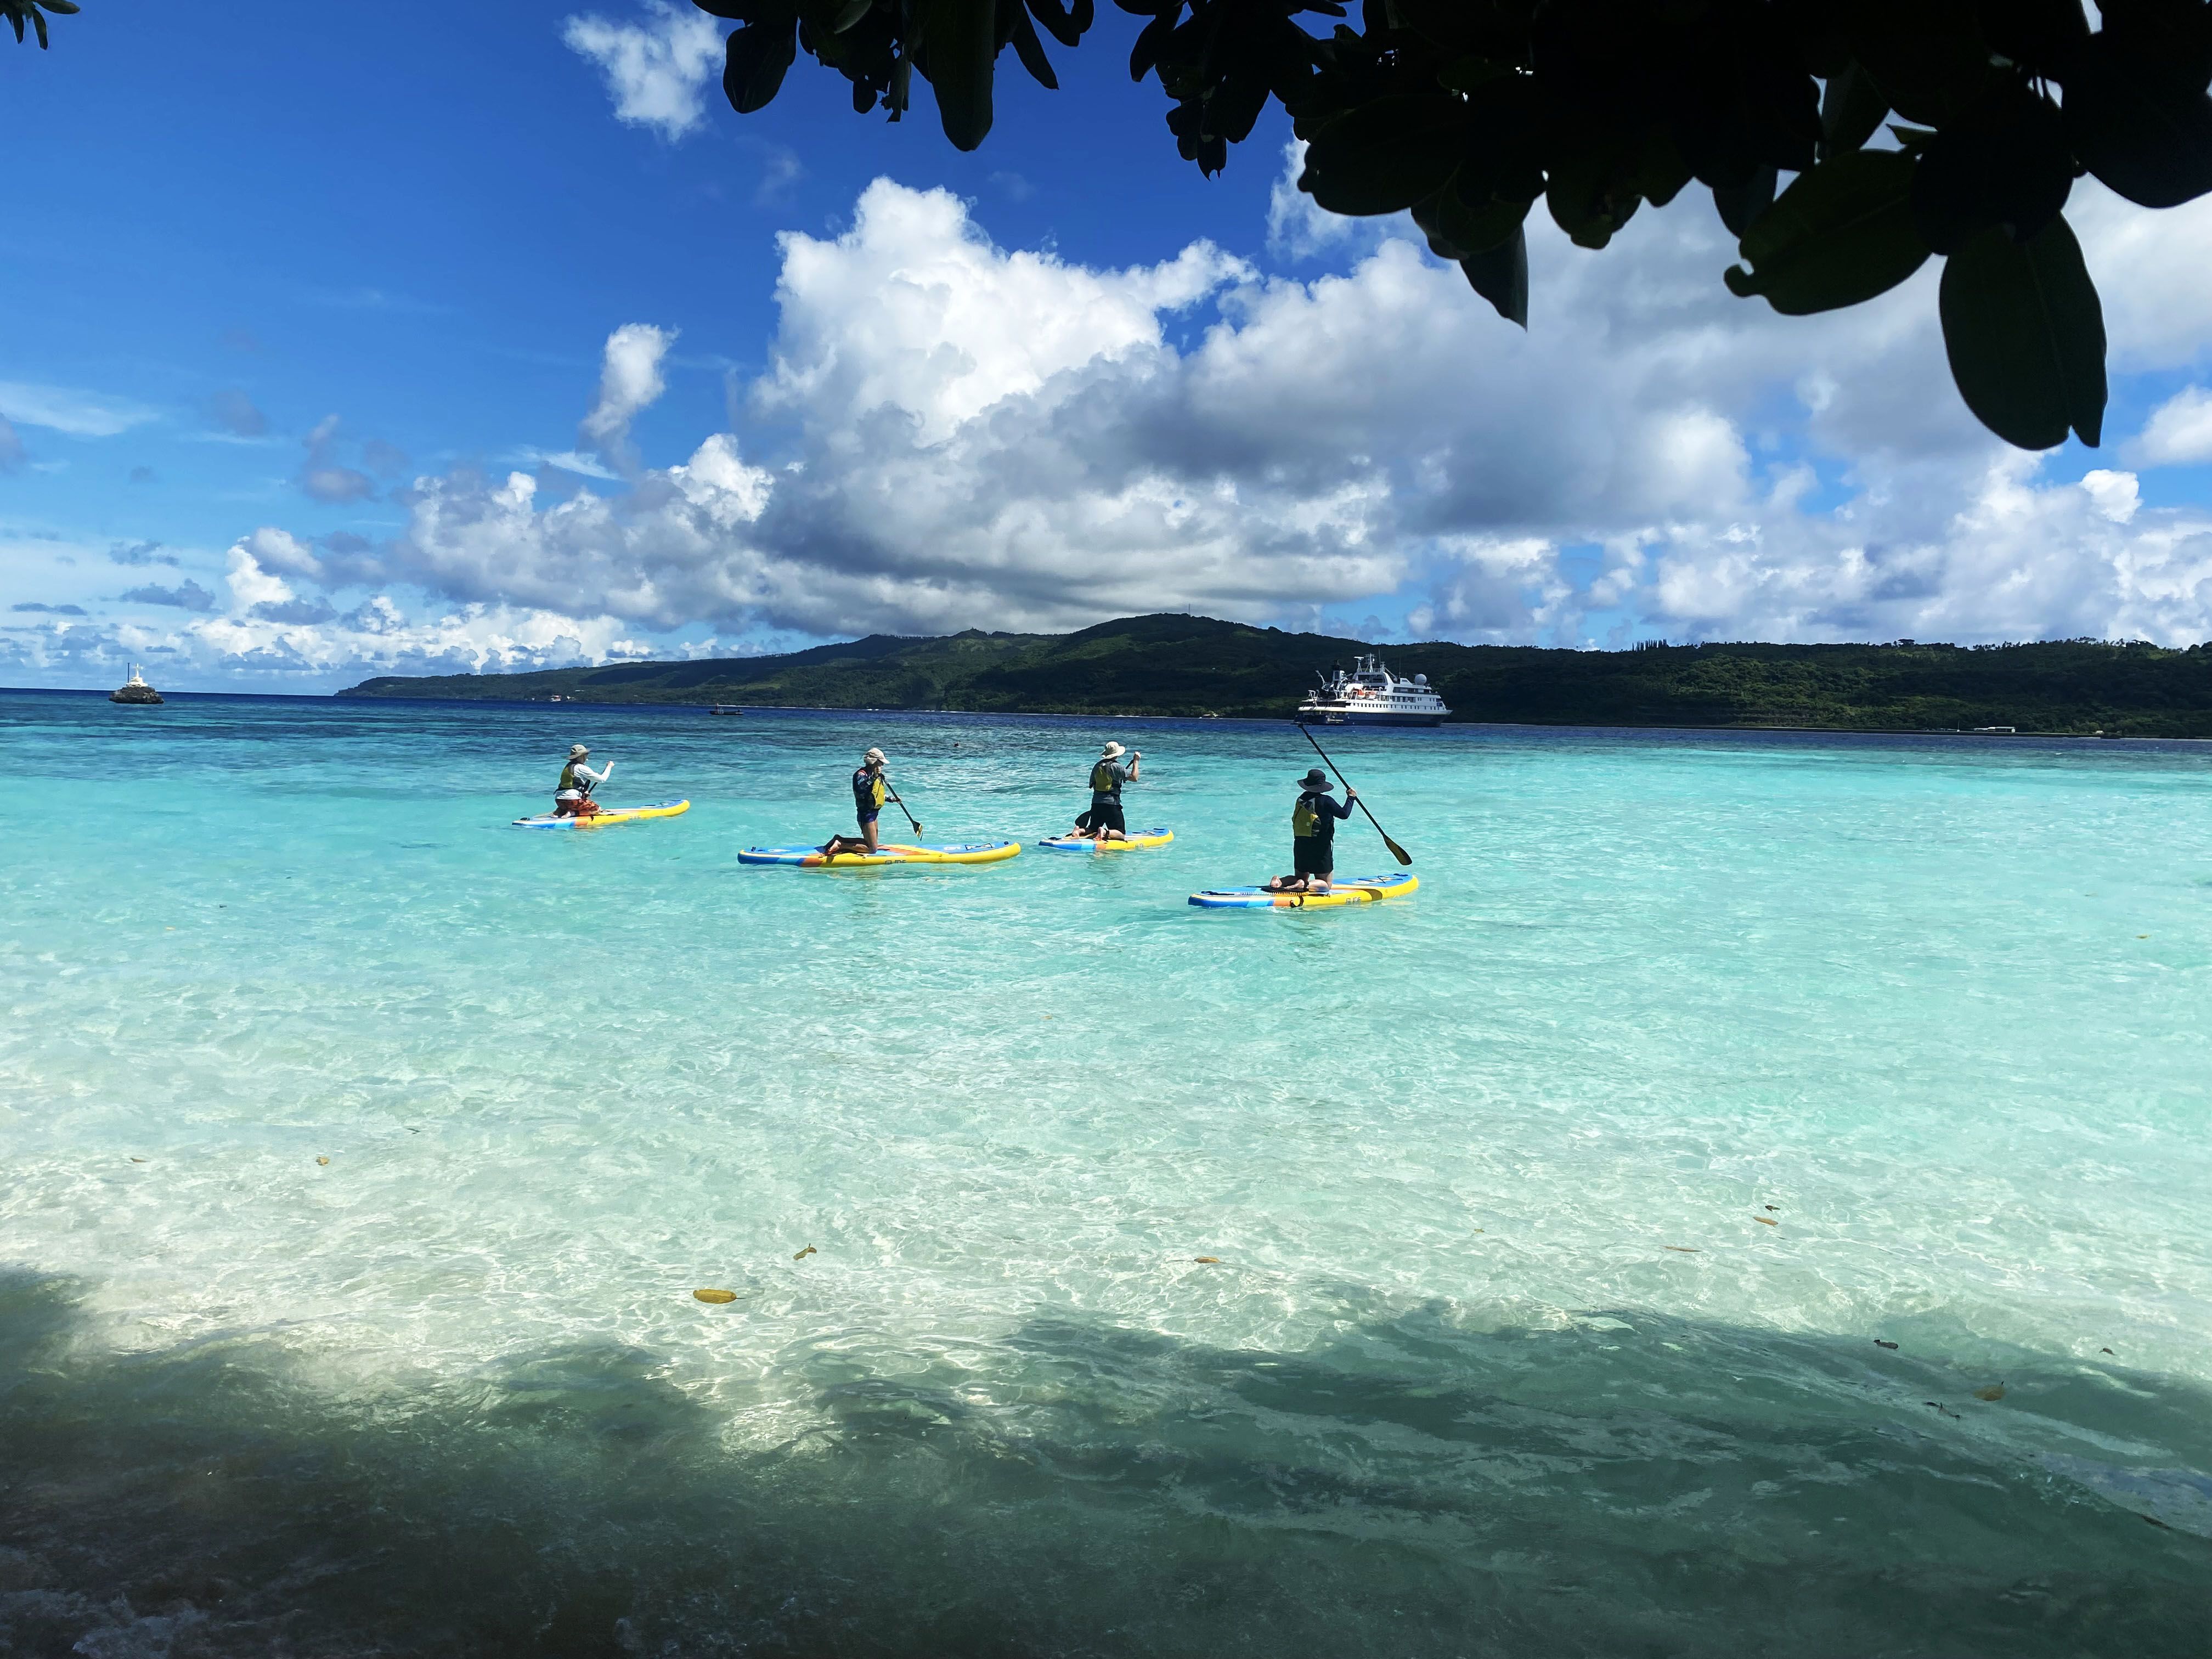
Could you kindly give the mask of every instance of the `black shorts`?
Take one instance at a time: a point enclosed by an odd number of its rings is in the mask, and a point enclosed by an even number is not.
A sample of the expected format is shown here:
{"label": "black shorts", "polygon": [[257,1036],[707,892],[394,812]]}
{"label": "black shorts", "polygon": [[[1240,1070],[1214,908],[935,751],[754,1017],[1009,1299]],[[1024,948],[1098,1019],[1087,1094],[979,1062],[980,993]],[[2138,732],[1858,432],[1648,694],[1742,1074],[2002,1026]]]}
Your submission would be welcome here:
{"label": "black shorts", "polygon": [[1109,829],[1127,835],[1123,808],[1120,803],[1093,804],[1080,821],[1085,824],[1087,832],[1094,834],[1103,829]]}
{"label": "black shorts", "polygon": [[1310,837],[1294,838],[1294,874],[1310,876],[1329,876],[1334,869],[1333,841]]}
{"label": "black shorts", "polygon": [[878,810],[856,811],[856,817],[859,828],[864,836],[878,823],[879,815]]}

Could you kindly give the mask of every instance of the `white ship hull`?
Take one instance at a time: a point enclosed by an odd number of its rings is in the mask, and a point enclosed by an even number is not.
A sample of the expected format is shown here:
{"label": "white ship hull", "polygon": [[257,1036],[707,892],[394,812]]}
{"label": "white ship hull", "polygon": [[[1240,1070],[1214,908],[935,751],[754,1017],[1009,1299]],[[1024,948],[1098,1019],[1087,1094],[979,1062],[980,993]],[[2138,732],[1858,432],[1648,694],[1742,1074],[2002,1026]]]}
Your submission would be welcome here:
{"label": "white ship hull", "polygon": [[1345,708],[1312,705],[1301,707],[1299,719],[1309,723],[1340,724],[1348,726],[1382,726],[1433,727],[1440,726],[1447,711],[1426,712],[1353,707]]}

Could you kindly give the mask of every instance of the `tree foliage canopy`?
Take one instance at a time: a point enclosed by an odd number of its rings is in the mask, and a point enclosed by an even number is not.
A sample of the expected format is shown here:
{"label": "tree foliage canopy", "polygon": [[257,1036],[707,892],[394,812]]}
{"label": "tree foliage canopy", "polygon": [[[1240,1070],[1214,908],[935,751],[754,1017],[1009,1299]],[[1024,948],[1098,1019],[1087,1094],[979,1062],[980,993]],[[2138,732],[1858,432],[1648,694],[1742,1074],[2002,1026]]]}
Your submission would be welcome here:
{"label": "tree foliage canopy", "polygon": [[58,15],[75,15],[80,9],[74,0],[0,0],[0,15],[5,15],[19,44],[24,40],[27,21],[34,29],[39,46],[44,50],[50,46],[48,27],[44,12],[50,11]]}
{"label": "tree foliage canopy", "polygon": [[[1129,57],[1133,79],[1154,78],[1170,101],[1166,123],[1182,155],[1211,175],[1276,100],[1309,146],[1300,185],[1322,208],[1347,216],[1410,212],[1437,255],[1458,263],[1475,291],[1525,327],[1528,297],[1524,220],[1538,200],[1577,246],[1601,249],[1644,204],[1663,207],[1693,181],[1706,188],[1741,248],[1727,286],[1793,315],[1859,304],[1906,280],[1932,255],[1945,259],[1939,308],[1953,374],[1968,408],[1995,433],[2025,449],[2099,441],[2106,393],[2101,304],[2062,209],[2084,172],[2144,208],[2173,207],[2212,188],[2212,4],[2206,0],[2105,0],[2094,33],[2080,0],[1362,0],[1356,21],[1339,0],[1115,0],[1145,21]],[[947,137],[970,150],[989,132],[995,62],[1007,46],[1037,82],[1057,85],[1039,30],[1073,48],[1096,21],[1090,0],[694,0],[704,10],[742,25],[728,39],[725,90],[740,113],[769,103],[800,50],[848,78],[856,111],[906,112],[915,71],[931,84]]]}

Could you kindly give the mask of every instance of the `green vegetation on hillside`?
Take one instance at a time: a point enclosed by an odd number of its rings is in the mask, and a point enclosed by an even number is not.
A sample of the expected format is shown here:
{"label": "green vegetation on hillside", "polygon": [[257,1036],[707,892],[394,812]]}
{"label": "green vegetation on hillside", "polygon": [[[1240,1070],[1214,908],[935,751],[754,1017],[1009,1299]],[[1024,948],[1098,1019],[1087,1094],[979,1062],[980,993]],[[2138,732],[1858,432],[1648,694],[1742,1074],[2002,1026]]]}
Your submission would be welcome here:
{"label": "green vegetation on hillside", "polygon": [[[1428,674],[1462,720],[1587,725],[1826,727],[1864,730],[1947,730],[2010,725],[2022,731],[2163,737],[2212,737],[2212,650],[2076,641],[1966,648],[1939,644],[1654,646],[1619,653],[1431,643],[1381,647],[1394,672]],[[967,633],[939,639],[871,638],[783,655],[484,675],[374,678],[339,695],[349,696],[646,703],[1252,717],[1288,717],[1318,670],[1375,647],[1353,641],[1171,614],[1124,619],[1064,635]]]}

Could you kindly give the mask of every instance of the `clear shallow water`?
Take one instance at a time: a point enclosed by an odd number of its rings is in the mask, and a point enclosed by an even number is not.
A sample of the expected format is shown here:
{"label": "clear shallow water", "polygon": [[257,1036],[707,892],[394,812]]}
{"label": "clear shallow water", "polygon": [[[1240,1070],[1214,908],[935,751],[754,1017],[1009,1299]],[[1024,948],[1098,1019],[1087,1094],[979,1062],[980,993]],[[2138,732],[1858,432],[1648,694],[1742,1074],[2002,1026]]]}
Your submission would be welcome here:
{"label": "clear shallow water", "polygon": [[[1336,735],[1333,745],[1424,878],[1410,902],[1309,915],[1195,911],[1183,896],[1279,869],[1303,741],[1288,726],[178,700],[156,711],[7,693],[0,737],[18,811],[0,879],[0,1650],[768,1653],[1279,1654],[2201,1652],[2212,1605],[2212,757],[2190,747],[1503,731]],[[842,828],[854,753],[878,741],[933,841],[1062,830],[1103,735],[1145,750],[1129,820],[1178,830],[1163,852],[830,875],[738,866],[735,850]],[[618,763],[611,800],[691,797],[687,817],[586,835],[517,832],[576,736]],[[1359,819],[1340,830],[1346,874],[1389,862]]]}

